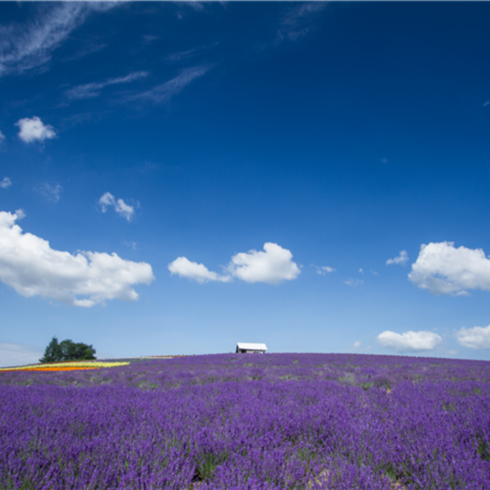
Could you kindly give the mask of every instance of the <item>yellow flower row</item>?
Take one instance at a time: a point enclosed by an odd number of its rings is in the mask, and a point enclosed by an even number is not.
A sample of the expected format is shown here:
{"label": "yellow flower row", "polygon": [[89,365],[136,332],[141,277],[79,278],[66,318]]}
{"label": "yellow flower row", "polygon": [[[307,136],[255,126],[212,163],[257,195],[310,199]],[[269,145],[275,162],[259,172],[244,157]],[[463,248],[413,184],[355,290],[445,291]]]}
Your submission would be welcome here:
{"label": "yellow flower row", "polygon": [[98,368],[105,368],[123,366],[130,364],[129,362],[107,362],[97,361],[93,362],[89,361],[74,361],[72,362],[55,363],[39,364],[35,365],[18,367],[10,368],[0,368],[0,371],[10,370],[8,371],[17,370],[24,370],[28,369],[30,370],[52,368],[60,367],[61,368],[75,367]]}

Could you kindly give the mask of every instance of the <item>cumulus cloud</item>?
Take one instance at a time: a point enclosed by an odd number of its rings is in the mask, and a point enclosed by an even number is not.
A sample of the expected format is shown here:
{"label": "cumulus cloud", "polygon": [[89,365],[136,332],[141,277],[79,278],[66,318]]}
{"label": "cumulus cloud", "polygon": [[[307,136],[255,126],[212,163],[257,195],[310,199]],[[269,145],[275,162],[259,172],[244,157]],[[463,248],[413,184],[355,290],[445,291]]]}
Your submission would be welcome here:
{"label": "cumulus cloud", "polygon": [[264,244],[264,251],[251,250],[246,253],[238,253],[231,258],[231,262],[228,267],[228,271],[235,277],[249,283],[262,282],[275,285],[287,280],[293,280],[300,274],[300,270],[296,263],[292,261],[292,253],[288,250],[276,244],[268,242]]}
{"label": "cumulus cloud", "polygon": [[386,331],[377,336],[378,342],[383,346],[401,352],[414,352],[431,350],[435,349],[442,339],[438,334],[428,331],[420,331],[418,332],[410,331],[400,334],[390,331]]}
{"label": "cumulus cloud", "polygon": [[358,341],[354,342],[354,348],[359,348],[361,345],[361,341]]}
{"label": "cumulus cloud", "polygon": [[400,264],[404,265],[408,260],[408,255],[406,251],[402,250],[397,257],[390,259],[389,258],[386,262],[387,265],[394,264]]}
{"label": "cumulus cloud", "polygon": [[109,86],[129,83],[139,79],[147,77],[149,73],[145,71],[140,71],[131,73],[127,76],[108,79],[102,82],[95,82],[77,86],[65,91],[65,96],[72,100],[92,98],[100,96],[103,88]]}
{"label": "cumulus cloud", "polygon": [[229,275],[220,275],[207,269],[203,264],[189,261],[186,257],[179,257],[170,263],[168,267],[172,275],[175,274],[188,279],[193,280],[201,284],[209,281],[228,282],[232,279]]}
{"label": "cumulus cloud", "polygon": [[46,139],[50,139],[55,138],[56,134],[53,127],[49,125],[44,125],[40,118],[36,116],[32,118],[24,118],[20,120],[14,125],[19,126],[20,130],[18,134],[19,138],[26,143],[31,143],[35,141],[43,141]]}
{"label": "cumulus cloud", "polygon": [[145,92],[131,96],[126,100],[133,101],[144,100],[159,104],[166,103],[172,98],[177,95],[189,84],[196,79],[204,75],[210,68],[205,66],[186,68],[176,77]]}
{"label": "cumulus cloud", "polygon": [[150,284],[154,278],[151,266],[143,262],[138,263],[125,260],[114,253],[80,252],[76,254],[52,249],[48,241],[28,233],[23,233],[21,228],[15,223],[19,216],[6,212],[0,212],[0,280],[7,285],[12,287],[17,293],[25,297],[39,296],[77,306],[89,307],[103,303],[107,300],[117,299],[127,301],[134,301],[138,299],[138,295],[131,286],[139,283]]}
{"label": "cumulus cloud", "polygon": [[4,177],[2,181],[0,181],[0,188],[6,189],[12,185],[11,179],[8,177]]}
{"label": "cumulus cloud", "polygon": [[13,367],[37,363],[43,354],[39,349],[33,346],[22,344],[8,343],[0,342],[0,367]]}
{"label": "cumulus cloud", "polygon": [[319,266],[321,267],[315,266],[317,270],[317,274],[321,275],[325,275],[329,273],[335,272],[336,269],[333,268],[328,266]]}
{"label": "cumulus cloud", "polygon": [[434,295],[446,294],[451,295],[468,295],[467,289],[479,289],[490,291],[490,261],[485,255],[483,249],[470,249],[463,247],[455,248],[452,242],[422,244],[418,259],[412,266],[412,271],[408,276],[411,281],[420,288],[427,289]]}
{"label": "cumulus cloud", "polygon": [[7,26],[0,26],[0,77],[9,74],[21,73],[36,68],[40,68],[50,61],[52,52],[62,44],[69,36],[72,31],[82,24],[91,12],[107,10],[115,6],[116,2],[59,2],[49,6],[43,5],[37,9],[33,20],[20,24],[11,23]]}
{"label": "cumulus cloud", "polygon": [[106,212],[109,207],[114,207],[115,211],[120,215],[130,221],[134,215],[135,211],[134,206],[127,204],[121,199],[116,200],[112,194],[107,192],[99,199],[99,203],[101,206],[102,212]]}
{"label": "cumulus cloud", "polygon": [[48,201],[53,203],[57,203],[60,199],[60,194],[63,189],[61,185],[57,184],[55,185],[51,185],[47,183],[43,183],[35,187],[34,190],[39,193],[42,197]]}
{"label": "cumulus cloud", "polygon": [[467,329],[463,327],[457,332],[456,336],[459,344],[464,347],[475,349],[490,349],[490,325],[486,327],[475,327]]}
{"label": "cumulus cloud", "polygon": [[172,274],[177,274],[180,276],[195,280],[200,283],[211,281],[230,282],[234,277],[249,283],[261,282],[276,285],[286,280],[293,280],[300,274],[300,270],[296,263],[292,261],[292,255],[290,251],[279,246],[273,243],[264,243],[264,251],[251,250],[246,253],[239,253],[233,256],[230,263],[226,268],[226,274],[220,275],[207,269],[204,265],[189,261],[186,257],[179,257],[169,265],[169,269]]}

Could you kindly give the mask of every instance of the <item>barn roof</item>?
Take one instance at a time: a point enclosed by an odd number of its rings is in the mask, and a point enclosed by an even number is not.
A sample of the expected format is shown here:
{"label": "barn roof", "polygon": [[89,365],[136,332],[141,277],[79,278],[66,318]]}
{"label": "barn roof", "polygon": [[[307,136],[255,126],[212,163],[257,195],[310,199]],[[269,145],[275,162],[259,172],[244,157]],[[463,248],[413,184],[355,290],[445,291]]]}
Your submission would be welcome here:
{"label": "barn roof", "polygon": [[267,349],[266,344],[262,343],[248,343],[238,342],[237,345],[238,349],[251,350],[262,350],[266,351]]}

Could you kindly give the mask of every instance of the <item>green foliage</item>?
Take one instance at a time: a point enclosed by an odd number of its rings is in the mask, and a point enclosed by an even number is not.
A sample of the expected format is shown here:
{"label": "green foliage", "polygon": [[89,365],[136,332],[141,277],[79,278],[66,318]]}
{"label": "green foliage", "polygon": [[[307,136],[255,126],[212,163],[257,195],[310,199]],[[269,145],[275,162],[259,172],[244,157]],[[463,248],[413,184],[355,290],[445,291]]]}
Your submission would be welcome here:
{"label": "green foliage", "polygon": [[39,361],[40,363],[44,363],[57,362],[62,360],[62,352],[57,338],[53,336],[53,338],[46,348],[44,355]]}
{"label": "green foliage", "polygon": [[54,337],[46,348],[44,355],[40,360],[41,363],[46,363],[64,361],[89,360],[94,360],[96,359],[95,355],[96,351],[93,346],[82,343],[76,343],[69,339],[63,341],[58,343],[58,338]]}
{"label": "green foliage", "polygon": [[62,352],[63,360],[69,361],[74,360],[92,360],[96,359],[95,354],[95,350],[91,345],[87,345],[83,343],[75,343],[69,339],[61,342],[60,347]]}
{"label": "green foliage", "polygon": [[489,447],[486,441],[482,438],[477,438],[478,442],[477,454],[481,457],[481,459],[485,461],[490,461],[490,452]]}

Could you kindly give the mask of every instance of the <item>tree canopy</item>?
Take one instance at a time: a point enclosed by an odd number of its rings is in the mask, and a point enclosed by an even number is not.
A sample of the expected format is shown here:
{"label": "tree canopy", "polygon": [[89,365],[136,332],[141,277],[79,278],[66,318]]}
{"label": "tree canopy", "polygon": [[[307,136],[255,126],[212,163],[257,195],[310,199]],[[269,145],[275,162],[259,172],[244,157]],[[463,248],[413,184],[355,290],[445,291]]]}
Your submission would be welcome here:
{"label": "tree canopy", "polygon": [[92,360],[96,359],[95,355],[96,351],[92,345],[88,345],[80,342],[76,343],[69,339],[64,340],[59,343],[57,338],[53,336],[53,338],[46,348],[44,355],[39,361],[42,363],[46,363],[63,361],[86,360]]}

